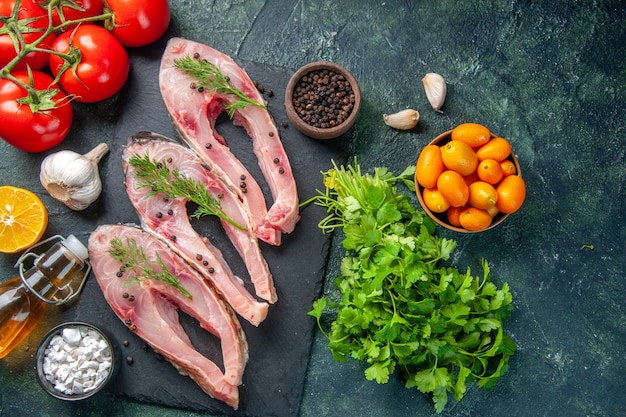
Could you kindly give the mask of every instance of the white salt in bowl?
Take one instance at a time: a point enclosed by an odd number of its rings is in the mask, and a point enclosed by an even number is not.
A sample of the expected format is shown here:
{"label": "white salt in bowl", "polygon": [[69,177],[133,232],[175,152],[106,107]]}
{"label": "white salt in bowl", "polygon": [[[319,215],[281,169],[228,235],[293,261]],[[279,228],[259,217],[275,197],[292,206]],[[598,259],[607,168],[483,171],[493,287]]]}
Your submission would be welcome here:
{"label": "white salt in bowl", "polygon": [[113,379],[119,366],[120,356],[118,347],[104,331],[91,324],[84,322],[67,322],[59,325],[50,330],[43,338],[37,350],[35,367],[37,379],[42,388],[50,395],[58,399],[69,401],[76,401],[88,398],[102,391],[105,386]]}

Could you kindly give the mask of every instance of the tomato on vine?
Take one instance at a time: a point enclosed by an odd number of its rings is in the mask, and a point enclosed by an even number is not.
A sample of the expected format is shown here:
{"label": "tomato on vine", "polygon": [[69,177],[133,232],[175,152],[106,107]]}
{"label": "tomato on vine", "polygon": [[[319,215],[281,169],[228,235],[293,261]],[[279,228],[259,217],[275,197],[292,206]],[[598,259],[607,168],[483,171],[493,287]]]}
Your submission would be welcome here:
{"label": "tomato on vine", "polygon": [[61,143],[69,133],[73,117],[73,109],[66,94],[60,88],[52,87],[53,79],[43,72],[22,70],[13,72],[8,78],[0,78],[0,137],[18,149],[29,152],[40,152],[51,148]]}
{"label": "tomato on vine", "polygon": [[[12,61],[25,46],[32,44],[39,40],[47,30],[49,23],[47,11],[43,9],[33,0],[1,0],[0,5],[0,16],[4,17],[0,24],[0,68],[3,68]],[[32,70],[44,69],[48,62],[48,53],[44,50],[49,50],[56,36],[53,32],[38,44],[38,50],[28,53],[11,69],[15,70],[26,69],[28,64]]]}
{"label": "tomato on vine", "polygon": [[62,88],[69,94],[73,96],[76,101],[90,103],[105,100],[119,91],[126,81],[130,67],[128,54],[122,45],[105,29],[96,25],[81,25],[71,31],[61,34],[55,41],[52,46],[55,52],[66,54],[65,58],[56,54],[50,54],[50,69]]}
{"label": "tomato on vine", "polygon": [[131,47],[138,47],[147,45],[156,41],[166,32],[170,22],[170,12],[168,0],[105,0],[105,11],[108,8],[113,14],[113,18],[111,22],[107,22],[105,25],[111,32],[124,46]]}

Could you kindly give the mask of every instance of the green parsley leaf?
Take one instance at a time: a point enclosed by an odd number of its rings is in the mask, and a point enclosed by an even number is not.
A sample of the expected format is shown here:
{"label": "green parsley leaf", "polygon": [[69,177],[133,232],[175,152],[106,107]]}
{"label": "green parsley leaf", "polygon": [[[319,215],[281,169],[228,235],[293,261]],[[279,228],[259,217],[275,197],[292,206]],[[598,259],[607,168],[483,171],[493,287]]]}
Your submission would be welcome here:
{"label": "green parsley leaf", "polygon": [[[326,208],[328,215],[318,226],[325,232],[341,229],[346,253],[340,264],[340,274],[333,281],[341,294],[340,301],[332,303],[323,297],[315,301],[309,314],[317,319],[318,325],[328,339],[328,346],[335,360],[341,362],[350,358],[368,363],[364,372],[366,379],[386,384],[393,372],[400,372],[407,388],[414,388],[431,395],[436,412],[443,412],[450,394],[459,402],[466,392],[468,383],[473,382],[485,389],[491,389],[508,368],[508,360],[515,353],[516,343],[503,331],[503,321],[509,317],[512,307],[512,295],[506,282],[499,288],[492,282],[488,262],[481,260],[482,277],[473,276],[469,268],[463,273],[453,266],[442,264],[449,260],[456,246],[456,241],[437,236],[435,223],[413,205],[411,199],[396,188],[398,182],[414,192],[414,166],[409,167],[397,177],[385,167],[375,168],[373,174],[363,173],[356,160],[351,167],[336,166],[322,173],[326,189],[307,201]],[[334,315],[328,331],[323,330],[322,319],[325,314]]]}

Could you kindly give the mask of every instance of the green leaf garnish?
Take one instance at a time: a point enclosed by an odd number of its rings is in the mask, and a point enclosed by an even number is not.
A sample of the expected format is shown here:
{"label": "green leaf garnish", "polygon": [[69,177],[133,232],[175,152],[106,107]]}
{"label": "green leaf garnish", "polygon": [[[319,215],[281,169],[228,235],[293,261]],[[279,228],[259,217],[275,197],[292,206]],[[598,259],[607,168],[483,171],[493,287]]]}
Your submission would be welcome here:
{"label": "green leaf garnish", "polygon": [[134,274],[127,279],[125,285],[132,285],[150,279],[158,280],[175,288],[187,298],[192,299],[192,295],[182,286],[180,282],[167,268],[164,264],[158,253],[156,253],[156,262],[150,262],[142,248],[138,247],[137,242],[133,239],[127,239],[125,244],[117,237],[110,241],[111,245],[110,255],[122,264],[124,271],[132,271]]}
{"label": "green leaf garnish", "polygon": [[[302,204],[313,203],[326,208],[328,215],[318,225],[326,233],[340,228],[343,233],[343,245],[346,253],[340,264],[341,276],[333,280],[339,292],[336,301],[331,301],[331,295],[317,299],[308,315],[316,318],[318,326],[326,337],[334,359],[341,362],[351,358],[367,362],[365,378],[385,384],[396,369],[404,379],[406,388],[415,388],[432,396],[435,410],[439,413],[444,410],[450,393],[458,402],[462,399],[470,382],[475,382],[480,388],[491,389],[508,367],[508,361],[516,349],[515,342],[504,332],[502,324],[509,316],[512,308],[512,296],[506,282],[499,288],[491,281],[490,270],[486,261],[482,261],[483,276],[473,276],[469,268],[464,273],[446,264],[456,246],[456,241],[436,236],[434,222],[412,204],[409,198],[394,187],[401,182],[413,191],[414,167],[410,167],[397,177],[385,168],[375,168],[373,174],[363,174],[356,160],[350,167],[335,167],[322,173],[325,190]],[[328,330],[321,323],[325,314],[332,314],[333,319]]]}
{"label": "green leaf garnish", "polygon": [[207,89],[210,91],[234,97],[236,99],[232,102],[224,102],[223,106],[231,118],[237,110],[244,108],[249,105],[253,105],[265,109],[266,106],[248,97],[245,93],[231,85],[228,77],[224,75],[218,66],[206,60],[199,57],[195,59],[189,56],[174,60],[174,66],[184,72],[196,81],[196,89]]}
{"label": "green leaf garnish", "polygon": [[130,156],[129,163],[135,171],[135,176],[138,180],[140,188],[150,188],[150,195],[162,193],[168,198],[172,199],[177,198],[185,198],[199,205],[191,217],[198,218],[207,215],[214,215],[240,229],[245,230],[245,226],[238,224],[227,215],[223,210],[219,201],[210,195],[206,186],[192,178],[187,177],[181,174],[177,169],[171,170],[164,164],[151,159],[147,153],[142,157],[137,154]]}

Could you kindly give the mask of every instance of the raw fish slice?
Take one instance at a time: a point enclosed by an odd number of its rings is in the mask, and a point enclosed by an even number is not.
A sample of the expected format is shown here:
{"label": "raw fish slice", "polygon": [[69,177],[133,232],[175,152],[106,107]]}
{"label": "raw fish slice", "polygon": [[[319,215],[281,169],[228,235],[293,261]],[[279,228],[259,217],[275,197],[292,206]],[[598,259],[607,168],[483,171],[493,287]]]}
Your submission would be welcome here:
{"label": "raw fish slice", "polygon": [[[148,132],[142,132],[131,138],[123,153],[124,167],[131,156],[135,154],[141,157],[148,155],[150,159],[166,165],[172,171],[176,168],[182,176],[194,179],[206,186],[212,196],[219,199],[222,208],[228,217],[247,229],[242,230],[226,220],[221,220],[222,225],[231,241],[244,261],[255,289],[256,295],[271,303],[277,302],[277,297],[272,276],[268,266],[261,252],[257,239],[252,231],[252,225],[245,209],[234,193],[227,189],[221,181],[213,175],[196,155],[187,148],[161,135]],[[159,213],[142,209],[150,203],[149,199],[157,197],[148,196],[150,190],[146,189],[140,190],[136,189],[136,182],[127,178],[126,184],[134,184],[135,188],[131,200],[140,214],[143,223],[152,231],[161,227],[157,224],[164,220],[155,216]],[[207,269],[194,257],[197,266],[202,269]],[[127,176],[132,174],[132,167],[127,172]]]}
{"label": "raw fish slice", "polygon": [[[248,75],[228,56],[206,45],[180,38],[169,40],[161,62],[159,81],[163,99],[175,126],[183,139],[238,195],[245,204],[251,216],[257,237],[271,244],[280,244],[280,232],[290,233],[299,219],[297,190],[291,167],[272,117],[267,110],[250,104],[234,113],[234,121],[245,128],[252,139],[254,152],[275,201],[267,211],[261,189],[245,167],[231,152],[225,140],[215,131],[215,122],[225,102],[232,102],[233,98],[206,88],[201,92],[191,87],[196,81],[174,66],[174,61],[188,56],[207,60],[220,68],[221,72],[229,79],[229,83],[255,101],[263,104],[263,99]],[[239,185],[245,177],[245,192]]]}
{"label": "raw fish slice", "polygon": [[[138,213],[142,223],[143,228],[153,233],[166,241],[171,248],[199,271],[202,276],[216,289],[237,313],[257,327],[267,316],[268,304],[255,299],[245,287],[243,281],[234,274],[222,255],[219,249],[212,245],[209,240],[200,236],[193,228],[188,217],[186,208],[187,200],[183,198],[167,199],[161,194],[151,195],[151,190],[147,188],[139,188],[138,182],[133,173],[133,168],[127,163],[131,156],[135,154],[133,140],[141,140],[131,138],[128,145],[124,150],[122,164],[125,176],[125,184],[128,196]],[[179,147],[176,152],[168,152],[152,155],[152,159],[165,160],[172,159],[172,165],[179,165],[174,162],[191,155],[186,148]],[[194,164],[191,168],[203,170],[202,165]]]}
{"label": "raw fish slice", "polygon": [[[248,355],[247,343],[239,322],[233,312],[209,286],[205,285],[196,271],[188,265],[157,238],[135,227],[118,225],[102,225],[91,234],[88,245],[89,255],[94,274],[106,300],[118,317],[138,336],[174,365],[181,374],[188,375],[209,395],[226,403],[236,409],[239,401],[238,386],[241,382]],[[174,287],[154,279],[148,279],[129,286],[125,284],[128,278],[135,276],[133,270],[123,270],[121,262],[111,256],[111,241],[118,237],[124,245],[134,240],[147,256],[149,262],[156,262],[157,253],[166,267],[193,296],[191,300]],[[220,339],[222,349],[224,373],[214,362],[197,352],[178,320],[177,307],[189,315],[197,319],[202,327]]]}

